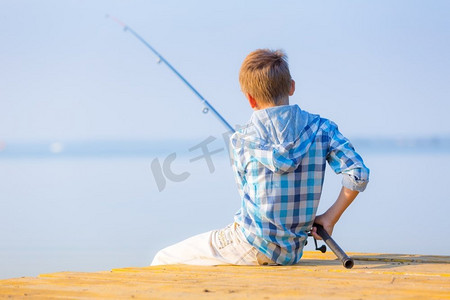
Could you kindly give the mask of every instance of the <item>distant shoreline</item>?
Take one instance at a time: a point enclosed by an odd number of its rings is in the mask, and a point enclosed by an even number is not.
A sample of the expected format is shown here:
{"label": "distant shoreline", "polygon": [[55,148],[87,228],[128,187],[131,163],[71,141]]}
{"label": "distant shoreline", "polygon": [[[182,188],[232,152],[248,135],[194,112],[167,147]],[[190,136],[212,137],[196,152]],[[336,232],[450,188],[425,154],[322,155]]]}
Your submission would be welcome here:
{"label": "distant shoreline", "polygon": [[[0,158],[45,158],[68,157],[128,157],[126,156],[141,157],[168,154],[174,152],[181,155],[189,152],[188,149],[199,144],[204,140],[198,139],[185,140],[169,139],[160,139],[158,140],[96,140],[74,141],[0,141]],[[413,154],[428,153],[450,153],[450,137],[430,137],[426,138],[351,138],[350,140],[357,150],[369,153],[390,153],[394,154],[399,153],[405,154],[409,153]],[[218,138],[208,146],[212,149],[214,149],[226,146],[223,139]],[[220,153],[225,156],[226,151]]]}

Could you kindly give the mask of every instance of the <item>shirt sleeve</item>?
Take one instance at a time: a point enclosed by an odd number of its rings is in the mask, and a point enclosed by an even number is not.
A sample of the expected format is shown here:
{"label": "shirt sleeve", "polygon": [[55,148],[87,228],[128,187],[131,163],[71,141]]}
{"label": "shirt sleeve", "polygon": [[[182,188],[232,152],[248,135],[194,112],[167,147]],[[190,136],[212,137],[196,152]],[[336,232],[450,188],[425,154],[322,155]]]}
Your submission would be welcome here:
{"label": "shirt sleeve", "polygon": [[241,199],[243,199],[244,195],[244,186],[245,182],[244,171],[241,167],[235,149],[231,148],[230,153],[231,163],[235,179],[238,189],[239,194]]}
{"label": "shirt sleeve", "polygon": [[336,174],[342,174],[343,176],[342,185],[349,189],[361,192],[364,191],[369,180],[369,176],[370,170],[365,166],[362,158],[355,150],[353,146],[347,138],[346,138],[340,133],[336,124],[330,121],[331,125],[329,135],[330,140],[327,157],[327,160],[330,166]]}

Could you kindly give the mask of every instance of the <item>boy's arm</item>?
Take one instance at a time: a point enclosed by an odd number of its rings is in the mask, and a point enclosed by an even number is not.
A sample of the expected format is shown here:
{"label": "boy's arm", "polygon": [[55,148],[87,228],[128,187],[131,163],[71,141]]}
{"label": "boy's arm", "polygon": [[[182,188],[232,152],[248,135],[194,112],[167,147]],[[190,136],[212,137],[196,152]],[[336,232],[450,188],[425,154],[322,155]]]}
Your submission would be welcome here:
{"label": "boy's arm", "polygon": [[355,190],[360,192],[364,191],[369,180],[369,169],[364,164],[363,160],[353,147],[349,140],[340,133],[336,124],[330,121],[329,142],[329,147],[327,156],[327,160],[330,166],[336,174],[342,174],[343,176],[342,185],[351,190]]}
{"label": "boy's arm", "polygon": [[[322,225],[329,235],[331,236],[335,225],[338,221],[343,213],[356,197],[359,192],[357,191],[351,190],[343,186],[337,199],[333,205],[323,214],[316,217],[314,222]],[[322,238],[316,233],[316,227],[312,227],[312,233],[315,238],[319,240]]]}
{"label": "boy's arm", "polygon": [[[322,225],[331,237],[335,225],[343,213],[356,197],[358,193],[364,191],[369,179],[369,169],[365,166],[363,161],[350,142],[340,133],[336,124],[332,122],[330,124],[330,141],[327,158],[329,164],[336,174],[343,174],[342,187],[340,193],[335,203],[323,214],[316,217],[314,222]],[[316,228],[312,228],[312,234],[317,239],[321,239],[316,232]]]}

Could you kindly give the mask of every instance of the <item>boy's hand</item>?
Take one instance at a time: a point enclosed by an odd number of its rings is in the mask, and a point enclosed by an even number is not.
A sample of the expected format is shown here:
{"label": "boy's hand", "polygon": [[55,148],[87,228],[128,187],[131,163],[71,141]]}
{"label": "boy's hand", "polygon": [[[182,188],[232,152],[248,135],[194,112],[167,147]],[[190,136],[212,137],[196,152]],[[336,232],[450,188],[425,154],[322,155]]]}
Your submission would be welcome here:
{"label": "boy's hand", "polygon": [[[326,232],[331,236],[335,225],[335,223],[331,222],[327,217],[325,214],[323,214],[315,217],[314,223],[316,223],[322,225]],[[322,239],[317,233],[317,229],[316,227],[312,227],[311,233],[316,240],[322,240]]]}
{"label": "boy's hand", "polygon": [[[314,222],[322,225],[329,235],[331,236],[335,225],[338,221],[342,214],[346,209],[352,202],[358,194],[358,191],[354,191],[349,189],[345,187],[342,187],[340,194],[335,202],[324,214],[320,215],[315,218]],[[317,234],[317,230],[314,226],[311,232],[314,238],[318,240],[323,239]]]}

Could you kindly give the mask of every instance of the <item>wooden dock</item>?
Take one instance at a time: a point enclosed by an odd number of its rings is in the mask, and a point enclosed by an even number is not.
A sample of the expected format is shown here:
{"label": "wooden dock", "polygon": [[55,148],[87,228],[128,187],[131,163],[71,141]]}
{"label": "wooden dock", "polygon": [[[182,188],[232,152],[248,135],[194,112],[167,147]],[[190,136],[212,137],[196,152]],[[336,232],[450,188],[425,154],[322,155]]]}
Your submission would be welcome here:
{"label": "wooden dock", "polygon": [[207,267],[182,265],[116,269],[92,273],[80,272],[62,272],[40,275],[36,277],[28,277],[0,280],[0,298],[11,299],[31,298],[38,299],[176,299],[180,298],[191,299],[422,299],[450,299],[450,256],[435,256],[349,253],[355,260],[355,266],[350,270],[343,268],[332,253],[306,252],[299,265],[291,266],[219,266]]}

